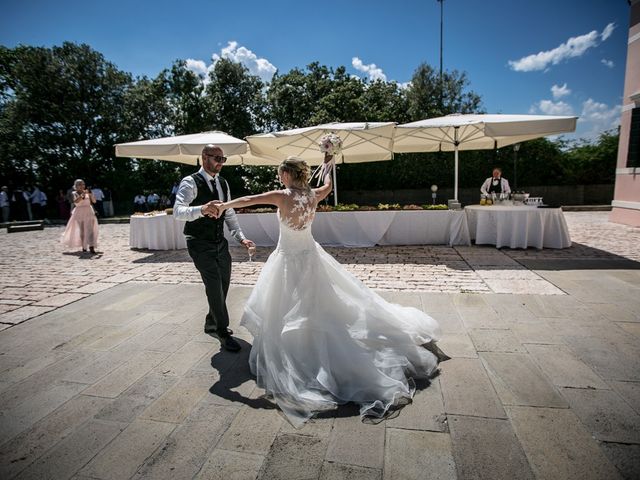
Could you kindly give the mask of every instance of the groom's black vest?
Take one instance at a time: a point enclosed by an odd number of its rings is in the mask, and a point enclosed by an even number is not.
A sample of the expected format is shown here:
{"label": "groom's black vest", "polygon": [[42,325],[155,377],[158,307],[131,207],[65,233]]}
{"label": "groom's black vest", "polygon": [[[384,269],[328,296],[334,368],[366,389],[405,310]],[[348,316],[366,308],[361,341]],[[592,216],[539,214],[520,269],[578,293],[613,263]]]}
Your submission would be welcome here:
{"label": "groom's black vest", "polygon": [[[193,221],[186,221],[183,232],[187,238],[193,238],[218,242],[224,241],[224,225],[225,211],[218,219],[204,216]],[[195,181],[197,188],[197,195],[192,202],[193,205],[204,205],[210,201],[218,199],[217,191],[212,192],[209,187],[205,178],[200,173],[196,173],[190,176]],[[219,177],[223,194],[221,201],[227,201],[228,183],[221,177]]]}

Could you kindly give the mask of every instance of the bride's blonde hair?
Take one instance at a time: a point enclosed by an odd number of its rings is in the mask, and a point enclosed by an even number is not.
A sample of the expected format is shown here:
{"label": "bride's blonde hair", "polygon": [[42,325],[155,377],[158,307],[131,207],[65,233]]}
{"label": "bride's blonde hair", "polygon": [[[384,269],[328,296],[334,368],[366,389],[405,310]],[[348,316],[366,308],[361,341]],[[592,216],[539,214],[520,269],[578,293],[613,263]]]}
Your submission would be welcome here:
{"label": "bride's blonde hair", "polygon": [[301,187],[308,187],[308,183],[311,171],[309,165],[303,159],[289,155],[279,166],[277,171],[281,174],[287,172],[294,184],[295,184]]}

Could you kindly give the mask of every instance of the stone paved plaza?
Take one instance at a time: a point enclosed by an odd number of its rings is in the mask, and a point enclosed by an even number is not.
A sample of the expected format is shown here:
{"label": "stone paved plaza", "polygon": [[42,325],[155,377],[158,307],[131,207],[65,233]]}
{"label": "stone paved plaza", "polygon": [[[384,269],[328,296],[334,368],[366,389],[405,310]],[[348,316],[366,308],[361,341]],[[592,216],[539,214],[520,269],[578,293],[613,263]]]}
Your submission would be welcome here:
{"label": "stone paved plaza", "polygon": [[204,290],[185,251],[136,251],[128,249],[128,225],[101,225],[100,256],[64,251],[57,242],[63,228],[0,235],[0,413],[0,478],[105,479],[151,478],[252,479],[468,479],[591,479],[640,478],[640,230],[607,222],[607,212],[566,213],[574,246],[564,250],[512,250],[481,246],[451,248],[443,246],[328,249],[343,265],[389,300],[422,309],[438,320],[444,332],[440,345],[451,357],[430,384],[420,384],[413,402],[381,423],[361,422],[356,410],[348,405],[310,422],[300,430],[293,429],[253,382],[247,364],[251,335],[238,325],[244,303],[270,249],[259,249],[256,262],[250,262],[242,249],[234,249],[233,284],[229,298],[232,326],[244,347],[239,355],[220,351],[217,341],[201,333],[205,308]]}

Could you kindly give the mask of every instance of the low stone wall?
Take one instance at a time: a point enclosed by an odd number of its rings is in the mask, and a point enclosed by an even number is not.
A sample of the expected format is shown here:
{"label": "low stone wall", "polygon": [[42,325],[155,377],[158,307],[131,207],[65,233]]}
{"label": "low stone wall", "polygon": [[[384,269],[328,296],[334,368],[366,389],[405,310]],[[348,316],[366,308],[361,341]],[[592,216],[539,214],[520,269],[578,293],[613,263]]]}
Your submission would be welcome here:
{"label": "low stone wall", "polygon": [[[543,197],[545,203],[565,205],[609,205],[613,198],[614,184],[600,184],[602,185],[533,186],[521,187],[521,189],[528,192],[533,196]],[[338,198],[340,203],[355,203],[359,205],[376,205],[380,203],[417,204],[432,204],[431,192],[429,189],[413,190],[408,189],[402,190],[340,191],[338,181]],[[463,205],[479,203],[480,192],[479,188],[460,188],[458,196]],[[453,188],[440,188],[437,193],[436,203],[447,203],[447,199],[453,198]]]}

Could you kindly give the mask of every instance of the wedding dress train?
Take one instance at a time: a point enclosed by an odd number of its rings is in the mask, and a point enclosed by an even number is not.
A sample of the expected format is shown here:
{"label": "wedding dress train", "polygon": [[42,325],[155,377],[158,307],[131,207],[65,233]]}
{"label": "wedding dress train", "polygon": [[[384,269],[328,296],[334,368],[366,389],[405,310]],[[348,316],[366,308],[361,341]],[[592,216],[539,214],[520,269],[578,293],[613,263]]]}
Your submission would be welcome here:
{"label": "wedding dress train", "polygon": [[349,402],[359,404],[361,415],[381,417],[392,407],[413,396],[415,389],[413,379],[431,377],[438,364],[437,356],[422,346],[439,338],[439,324],[421,310],[389,303],[348,272],[313,239],[310,226],[315,212],[316,202],[313,192],[286,190],[292,201],[290,212],[279,211],[280,235],[277,247],[268,259],[248,300],[241,323],[254,337],[249,363],[258,385],[267,391],[293,425],[299,427],[316,413]]}

